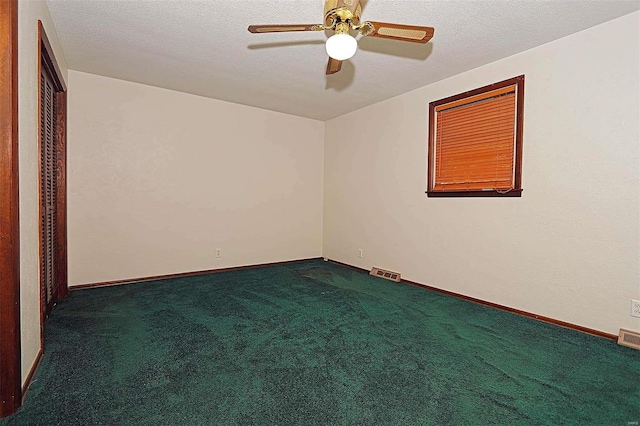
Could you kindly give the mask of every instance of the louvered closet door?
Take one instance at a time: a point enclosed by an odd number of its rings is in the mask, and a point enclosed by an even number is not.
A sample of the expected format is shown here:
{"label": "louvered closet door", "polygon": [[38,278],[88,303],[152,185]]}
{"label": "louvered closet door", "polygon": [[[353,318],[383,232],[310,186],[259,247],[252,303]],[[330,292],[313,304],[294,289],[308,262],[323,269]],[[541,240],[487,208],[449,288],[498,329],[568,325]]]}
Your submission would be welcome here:
{"label": "louvered closet door", "polygon": [[56,132],[55,90],[52,80],[47,73],[43,72],[41,76],[41,103],[40,107],[41,121],[41,224],[41,244],[42,250],[41,257],[42,261],[41,266],[43,299],[45,303],[45,315],[47,315],[55,302],[57,293],[56,276],[56,234],[57,220],[56,207],[57,203],[56,192],[57,185]]}

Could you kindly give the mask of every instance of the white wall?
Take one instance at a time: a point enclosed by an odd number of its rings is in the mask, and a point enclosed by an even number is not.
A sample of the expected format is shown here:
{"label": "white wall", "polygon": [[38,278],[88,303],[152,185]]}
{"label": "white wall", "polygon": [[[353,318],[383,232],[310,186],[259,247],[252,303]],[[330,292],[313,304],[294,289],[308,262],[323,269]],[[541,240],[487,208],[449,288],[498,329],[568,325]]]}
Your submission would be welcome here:
{"label": "white wall", "polygon": [[18,2],[18,37],[19,145],[19,189],[20,229],[20,280],[22,359],[22,376],[23,382],[31,368],[40,348],[40,288],[39,265],[39,173],[38,128],[39,117],[38,94],[38,20],[41,20],[65,80],[67,76],[67,70],[62,51],[45,2],[33,0]]}
{"label": "white wall", "polygon": [[[324,256],[368,269],[373,265],[400,271],[405,278],[436,287],[614,334],[622,327],[640,330],[640,320],[630,317],[630,299],[640,299],[639,122],[639,12],[621,18],[326,122],[325,135]],[[522,74],[526,75],[522,198],[426,198],[428,102]],[[364,250],[364,258],[357,258],[358,247]]]}
{"label": "white wall", "polygon": [[[322,122],[75,71],[69,71],[68,186],[68,234],[69,284],[73,285],[321,256],[324,127]],[[222,248],[222,258],[215,258],[215,248]]]}

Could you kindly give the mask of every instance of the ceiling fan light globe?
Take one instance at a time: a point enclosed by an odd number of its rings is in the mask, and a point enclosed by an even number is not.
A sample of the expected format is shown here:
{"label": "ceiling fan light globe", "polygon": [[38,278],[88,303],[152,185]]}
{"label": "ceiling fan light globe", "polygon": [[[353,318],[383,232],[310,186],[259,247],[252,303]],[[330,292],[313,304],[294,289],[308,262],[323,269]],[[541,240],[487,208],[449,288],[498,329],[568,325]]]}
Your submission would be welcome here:
{"label": "ceiling fan light globe", "polygon": [[346,60],[352,57],[357,52],[357,42],[355,38],[348,34],[335,34],[327,39],[326,46],[326,53],[332,58],[336,60]]}

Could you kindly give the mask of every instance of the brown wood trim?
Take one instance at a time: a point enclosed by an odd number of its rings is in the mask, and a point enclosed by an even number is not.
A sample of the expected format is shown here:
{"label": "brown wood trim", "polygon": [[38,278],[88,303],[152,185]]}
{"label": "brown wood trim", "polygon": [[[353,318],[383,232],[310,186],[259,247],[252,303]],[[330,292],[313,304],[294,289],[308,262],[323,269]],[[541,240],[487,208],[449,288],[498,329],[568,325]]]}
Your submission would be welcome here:
{"label": "brown wood trim", "polygon": [[320,257],[315,257],[313,258],[308,258],[284,261],[258,264],[214,269],[198,271],[169,274],[138,278],[92,283],[71,286],[69,289],[72,291],[91,288],[112,286],[119,285],[136,283],[168,279],[195,276],[215,273],[226,272],[249,269],[272,266],[284,265],[313,260],[323,259]]}
{"label": "brown wood trim", "polygon": [[66,92],[67,88],[62,73],[58,64],[52,47],[47,36],[41,21],[38,19],[38,35],[40,42],[40,46],[41,52],[46,54],[40,56],[43,58],[44,62],[43,66],[47,68],[54,80],[56,86],[56,90]]}
{"label": "brown wood trim", "polygon": [[68,273],[67,250],[67,148],[67,91],[57,93],[55,98],[57,115],[56,116],[56,123],[57,175],[57,205],[56,209],[57,215],[57,234],[56,238],[57,244],[57,273],[56,277],[57,285],[57,299],[62,299],[68,295]]}
{"label": "brown wood trim", "polygon": [[523,189],[513,189],[506,192],[500,192],[495,190],[487,191],[426,191],[428,197],[521,197]]}
{"label": "brown wood trim", "polygon": [[44,280],[42,272],[43,268],[42,264],[43,242],[42,224],[44,211],[42,204],[42,168],[43,168],[41,155],[42,145],[41,130],[42,132],[41,119],[41,112],[42,100],[41,91],[42,89],[41,76],[43,65],[42,55],[43,50],[42,35],[44,31],[41,21],[38,21],[38,40],[40,40],[38,44],[37,61],[37,147],[38,169],[38,245],[39,267],[39,283],[40,305],[40,350],[43,350],[44,346],[45,301],[43,295]]}
{"label": "brown wood trim", "polygon": [[515,85],[524,84],[524,74],[516,77],[511,78],[498,82],[475,89],[445,98],[429,103],[437,106],[473,96],[505,87]]}
{"label": "brown wood trim", "polygon": [[[441,289],[409,280],[401,279],[402,283],[422,288],[482,305],[508,312],[529,318],[585,333],[613,340],[617,340],[618,336],[613,334],[581,326],[555,319],[539,315],[509,307],[491,302],[486,301],[446,290]],[[370,272],[365,269],[344,263],[330,259],[328,259],[330,262],[356,270],[360,272],[368,274]]]}
{"label": "brown wood trim", "polygon": [[39,350],[35,360],[30,370],[22,387],[22,393],[23,401],[26,396],[26,394],[41,363],[44,353],[42,346]]}
{"label": "brown wood trim", "polygon": [[516,112],[517,116],[515,148],[516,152],[515,176],[515,180],[514,184],[515,188],[522,188],[522,163],[523,141],[524,113],[524,100],[525,92],[524,88],[525,84],[525,75],[523,75],[516,77],[517,95],[516,97],[517,101]]}
{"label": "brown wood trim", "polygon": [[19,213],[19,190],[18,181],[19,171],[18,146],[18,0],[1,0],[0,5],[0,193],[0,272],[0,358],[0,418],[13,414],[22,404],[21,375],[20,280]]}
{"label": "brown wood trim", "polygon": [[435,106],[432,102],[429,105],[429,118],[428,151],[428,160],[427,171],[428,175],[427,184],[427,194],[433,188],[435,184],[434,179],[435,169],[434,164],[435,158],[434,160],[435,132]]}

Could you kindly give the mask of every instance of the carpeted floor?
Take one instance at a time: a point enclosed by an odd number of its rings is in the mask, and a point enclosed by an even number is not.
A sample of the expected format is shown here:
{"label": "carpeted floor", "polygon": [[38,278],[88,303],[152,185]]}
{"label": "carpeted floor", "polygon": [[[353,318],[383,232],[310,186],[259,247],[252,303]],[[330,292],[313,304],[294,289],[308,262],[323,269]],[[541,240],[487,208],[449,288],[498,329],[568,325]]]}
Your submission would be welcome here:
{"label": "carpeted floor", "polygon": [[347,424],[352,425],[475,424],[567,424],[622,425],[640,421],[640,353],[610,341],[503,312],[408,285],[394,283],[320,260],[192,277],[77,291],[56,306],[46,325],[45,356],[21,410],[16,415],[0,421],[0,425],[103,425]]}

